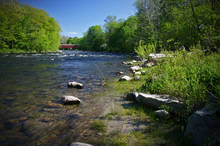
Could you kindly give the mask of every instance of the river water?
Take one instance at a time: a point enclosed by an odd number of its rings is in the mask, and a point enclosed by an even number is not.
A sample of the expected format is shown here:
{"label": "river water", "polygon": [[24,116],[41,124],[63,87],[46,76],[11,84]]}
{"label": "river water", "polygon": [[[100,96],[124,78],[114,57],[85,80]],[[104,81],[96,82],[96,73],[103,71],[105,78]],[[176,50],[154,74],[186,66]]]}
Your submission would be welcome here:
{"label": "river water", "polygon": [[[96,117],[103,109],[101,98],[95,96],[107,89],[105,85],[108,80],[116,77],[116,72],[128,70],[127,68],[120,63],[125,60],[124,56],[120,55],[104,53],[85,52],[77,51],[64,51],[60,53],[38,54],[27,54],[1,55],[0,58],[0,139],[0,145],[67,145],[75,140],[80,140],[80,135],[86,127],[88,121]],[[73,95],[79,97],[83,103],[78,106],[65,106],[60,103],[60,98],[64,95]],[[76,81],[84,84],[85,88],[83,89],[73,89],[67,88],[67,81]]]}

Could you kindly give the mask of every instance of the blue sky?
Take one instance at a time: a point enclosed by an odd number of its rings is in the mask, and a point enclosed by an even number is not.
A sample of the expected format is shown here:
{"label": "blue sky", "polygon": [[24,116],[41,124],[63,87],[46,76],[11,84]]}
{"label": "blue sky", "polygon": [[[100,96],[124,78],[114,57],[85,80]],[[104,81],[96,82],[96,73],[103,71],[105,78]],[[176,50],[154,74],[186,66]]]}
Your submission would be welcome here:
{"label": "blue sky", "polygon": [[24,3],[32,6],[36,8],[42,9],[48,12],[50,16],[54,17],[60,25],[62,29],[62,35],[66,35],[68,36],[75,37],[75,36],[79,37],[83,36],[83,33],[87,31],[90,26],[95,25],[102,25],[104,24],[104,20],[107,16],[111,15],[113,16],[117,16],[118,19],[121,18],[125,19],[130,16],[135,14],[135,8],[134,4],[136,0],[18,0],[22,3]]}

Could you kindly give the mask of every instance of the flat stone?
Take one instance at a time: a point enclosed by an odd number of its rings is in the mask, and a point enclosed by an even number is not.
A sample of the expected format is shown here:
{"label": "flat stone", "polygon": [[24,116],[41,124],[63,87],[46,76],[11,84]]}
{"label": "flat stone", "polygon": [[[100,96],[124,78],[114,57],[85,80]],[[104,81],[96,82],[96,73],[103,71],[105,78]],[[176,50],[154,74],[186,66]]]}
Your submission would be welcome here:
{"label": "flat stone", "polygon": [[92,145],[84,143],[78,142],[74,142],[69,146],[92,146]]}
{"label": "flat stone", "polygon": [[81,100],[79,98],[72,96],[63,96],[62,99],[64,104],[66,105],[79,104],[80,104]]}
{"label": "flat stone", "polygon": [[185,107],[184,103],[180,102],[181,101],[171,99],[169,95],[163,95],[149,94],[134,92],[135,93],[130,93],[127,95],[129,98],[141,103],[145,104],[154,108],[159,109],[160,106],[165,105],[169,107],[171,111],[172,112],[177,113],[185,109]]}
{"label": "flat stone", "polygon": [[119,81],[130,81],[132,78],[128,76],[124,76],[120,78]]}
{"label": "flat stone", "polygon": [[68,87],[76,88],[81,89],[84,87],[82,83],[74,82],[68,82]]}

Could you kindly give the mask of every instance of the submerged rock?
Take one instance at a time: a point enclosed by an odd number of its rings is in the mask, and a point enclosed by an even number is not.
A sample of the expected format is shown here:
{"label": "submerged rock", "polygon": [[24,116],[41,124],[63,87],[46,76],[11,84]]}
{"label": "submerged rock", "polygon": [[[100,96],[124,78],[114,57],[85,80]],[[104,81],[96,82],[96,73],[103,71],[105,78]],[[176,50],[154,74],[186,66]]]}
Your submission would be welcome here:
{"label": "submerged rock", "polygon": [[79,98],[72,96],[63,96],[62,98],[63,104],[68,105],[76,104],[80,104],[81,100]]}
{"label": "submerged rock", "polygon": [[84,87],[82,83],[74,82],[68,82],[68,87],[82,89]]}
{"label": "submerged rock", "polygon": [[84,143],[78,142],[74,142],[69,146],[92,146],[92,145]]}
{"label": "submerged rock", "polygon": [[158,110],[154,112],[155,115],[160,118],[167,119],[169,118],[169,113],[165,110]]}
{"label": "submerged rock", "polygon": [[124,76],[120,78],[119,81],[130,81],[132,78],[128,76]]}
{"label": "submerged rock", "polygon": [[208,104],[210,105],[206,105],[203,109],[197,111],[191,115],[188,119],[187,128],[186,126],[185,135],[186,136],[192,139],[192,141],[195,145],[202,146],[209,145],[211,146],[220,145],[220,127],[219,120],[217,114],[217,113],[220,109],[220,104]]}

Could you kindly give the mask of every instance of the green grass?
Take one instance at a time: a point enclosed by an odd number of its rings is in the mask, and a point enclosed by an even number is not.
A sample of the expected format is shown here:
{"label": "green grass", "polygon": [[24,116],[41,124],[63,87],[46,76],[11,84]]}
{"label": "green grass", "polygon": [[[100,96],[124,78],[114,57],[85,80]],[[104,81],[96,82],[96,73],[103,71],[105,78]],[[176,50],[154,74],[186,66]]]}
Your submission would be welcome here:
{"label": "green grass", "polygon": [[106,131],[106,127],[103,121],[98,120],[94,120],[96,121],[93,121],[91,125],[91,129],[96,131],[99,132],[105,132]]}

